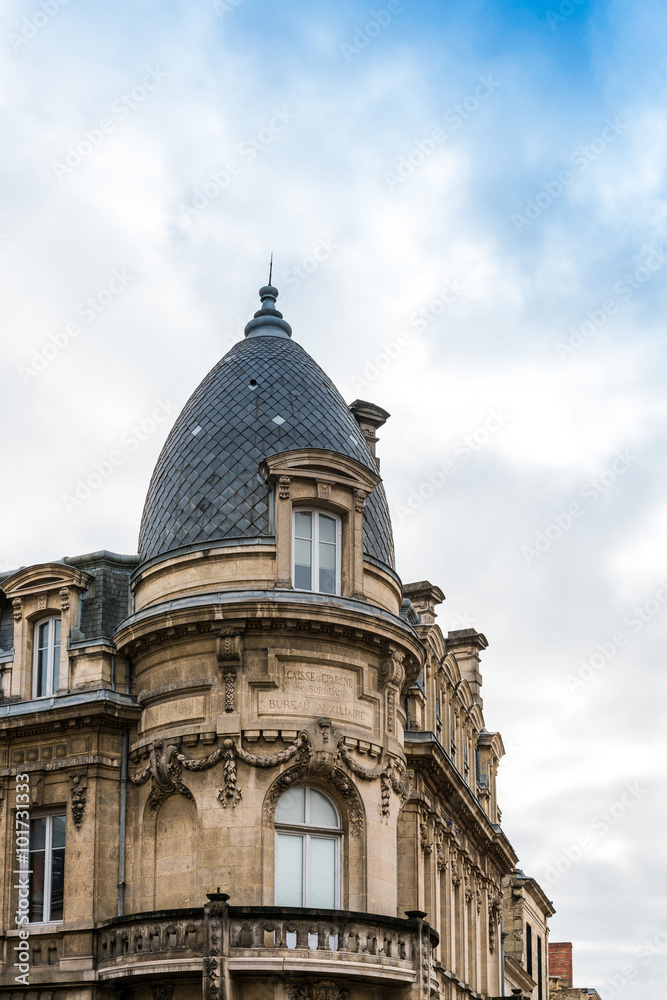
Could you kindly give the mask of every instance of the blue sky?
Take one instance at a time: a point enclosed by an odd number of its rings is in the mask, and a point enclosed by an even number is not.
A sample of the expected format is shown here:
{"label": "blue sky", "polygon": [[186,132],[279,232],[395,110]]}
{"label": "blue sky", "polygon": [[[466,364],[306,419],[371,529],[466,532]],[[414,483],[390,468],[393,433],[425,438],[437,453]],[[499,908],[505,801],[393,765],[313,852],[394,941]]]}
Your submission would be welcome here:
{"label": "blue sky", "polygon": [[[296,338],[331,375],[347,399],[369,398],[392,412],[379,446],[403,580],[430,578],[449,595],[440,615],[444,629],[473,623],[491,642],[484,661],[486,725],[501,730],[510,752],[500,772],[505,826],[527,872],[544,881],[554,863],[633,787],[642,789],[580,860],[547,889],[557,909],[551,938],[574,941],[576,981],[608,991],[624,963],[636,973],[612,995],[631,1000],[664,987],[664,949],[642,962],[637,949],[660,934],[667,918],[655,888],[664,880],[664,609],[659,598],[666,540],[664,323],[667,253],[664,11],[660,3],[555,3],[266,3],[67,3],[6,0],[0,18],[0,114],[2,121],[0,251],[4,353],[4,524],[0,561],[3,568],[104,548],[133,552],[149,475],[175,414],[255,310],[270,251],[275,253],[274,277]],[[63,498],[118,446],[123,463],[86,501],[69,510]],[[455,472],[420,505],[420,493],[448,460]],[[173,416],[150,421],[161,400]],[[395,358],[397,337],[410,334]]]}

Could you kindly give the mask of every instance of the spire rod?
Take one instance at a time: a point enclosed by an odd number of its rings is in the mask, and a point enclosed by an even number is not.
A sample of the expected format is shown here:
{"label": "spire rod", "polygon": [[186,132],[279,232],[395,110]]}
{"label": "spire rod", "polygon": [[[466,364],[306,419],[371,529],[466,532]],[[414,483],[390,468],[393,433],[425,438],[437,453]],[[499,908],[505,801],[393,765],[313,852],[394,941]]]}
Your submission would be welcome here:
{"label": "spire rod", "polygon": [[273,256],[273,252],[271,252],[270,261],[270,265],[269,276],[268,285],[271,286],[272,284],[272,278]]}

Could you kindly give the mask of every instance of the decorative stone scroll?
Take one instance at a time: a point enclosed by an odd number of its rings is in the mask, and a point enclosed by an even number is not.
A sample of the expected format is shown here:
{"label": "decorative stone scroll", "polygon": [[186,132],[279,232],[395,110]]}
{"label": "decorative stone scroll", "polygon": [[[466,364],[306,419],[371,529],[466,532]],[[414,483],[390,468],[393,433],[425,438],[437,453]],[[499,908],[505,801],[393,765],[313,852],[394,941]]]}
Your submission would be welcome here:
{"label": "decorative stone scroll", "polygon": [[19,597],[17,597],[12,599],[13,613],[13,617],[15,622],[21,622],[23,610],[22,605],[22,599]]}
{"label": "decorative stone scroll", "polygon": [[278,479],[278,495],[280,500],[290,500],[290,493],[291,477],[287,476],[280,476]]}
{"label": "decorative stone scroll", "polygon": [[502,909],[502,895],[497,893],[490,899],[489,914],[489,949],[492,954],[496,952],[496,943],[497,927],[500,917]]}

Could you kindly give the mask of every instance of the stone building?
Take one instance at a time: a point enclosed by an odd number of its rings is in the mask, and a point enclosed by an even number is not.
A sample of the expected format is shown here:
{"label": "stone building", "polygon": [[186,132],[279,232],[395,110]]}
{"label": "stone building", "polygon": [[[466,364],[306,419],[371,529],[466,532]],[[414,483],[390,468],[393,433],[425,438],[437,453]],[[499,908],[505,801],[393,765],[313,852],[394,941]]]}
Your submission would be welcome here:
{"label": "stone building", "polygon": [[[501,828],[495,781],[504,743],[484,722],[479,659],[488,641],[473,628],[443,633],[435,620],[444,593],[427,581],[404,585],[396,571],[389,513],[376,456],[377,433],[390,415],[365,400],[347,405],[327,376],[295,341],[276,304],[277,290],[267,285],[245,335],[203,380],[174,424],[154,471],[142,516],[138,556],[100,552],[22,568],[0,578],[0,667],[0,765],[4,788],[0,830],[7,861],[3,869],[0,995],[25,1000],[194,1000],[373,1000],[385,991],[398,1000],[456,999],[505,996],[502,934],[503,884],[512,897],[519,882],[526,906],[548,916],[549,907],[535,883],[514,873],[517,858]],[[516,979],[518,936],[512,926],[510,957],[519,991],[539,987]]]}

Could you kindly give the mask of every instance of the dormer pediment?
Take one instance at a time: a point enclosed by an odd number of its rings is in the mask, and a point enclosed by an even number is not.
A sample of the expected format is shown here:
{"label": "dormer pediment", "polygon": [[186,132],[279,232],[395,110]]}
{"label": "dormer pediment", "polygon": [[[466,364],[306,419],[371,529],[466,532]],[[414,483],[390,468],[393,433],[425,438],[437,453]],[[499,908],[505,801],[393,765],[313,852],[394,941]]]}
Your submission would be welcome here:
{"label": "dormer pediment", "polygon": [[91,575],[64,563],[47,563],[22,568],[4,581],[1,588],[10,600],[16,597],[24,597],[67,588],[71,588],[81,591],[85,590],[94,579]]}
{"label": "dormer pediment", "polygon": [[382,480],[378,474],[354,459],[336,452],[319,449],[302,449],[289,451],[269,456],[260,463],[260,471],[267,481],[274,481],[283,476],[314,480],[361,490],[370,493]]}

